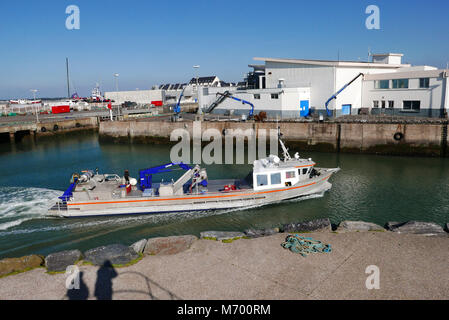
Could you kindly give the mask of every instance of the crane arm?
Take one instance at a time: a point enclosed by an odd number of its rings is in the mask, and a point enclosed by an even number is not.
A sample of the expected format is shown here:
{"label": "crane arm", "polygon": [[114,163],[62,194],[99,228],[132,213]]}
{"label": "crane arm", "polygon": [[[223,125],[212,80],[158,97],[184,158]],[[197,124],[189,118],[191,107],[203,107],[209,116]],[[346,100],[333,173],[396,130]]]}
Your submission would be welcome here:
{"label": "crane arm", "polygon": [[226,98],[230,98],[243,103],[243,104],[247,104],[251,106],[251,109],[249,115],[250,119],[254,114],[254,108],[255,110],[254,104],[253,104],[250,102],[243,99],[238,98],[233,96],[229,93],[227,94],[217,93],[217,95],[220,95]]}
{"label": "crane arm", "polygon": [[328,108],[329,103],[334,99],[337,99],[337,96],[349,86],[361,76],[365,75],[363,73],[359,73],[357,76],[348,83],[345,85],[338,91],[333,95],[326,101],[325,106],[327,113],[329,117],[333,115],[332,114]]}
{"label": "crane arm", "polygon": [[164,173],[174,171],[170,168],[174,166],[178,166],[181,168],[186,171],[188,171],[192,168],[182,162],[178,163],[174,162],[167,164],[142,170],[139,171],[140,179],[140,185],[142,190],[153,187],[152,186],[152,176],[155,174]]}
{"label": "crane arm", "polygon": [[175,114],[179,114],[181,112],[181,108],[180,106],[181,100],[184,94],[184,92],[187,86],[185,86],[182,91],[178,101],[176,105],[173,110]]}

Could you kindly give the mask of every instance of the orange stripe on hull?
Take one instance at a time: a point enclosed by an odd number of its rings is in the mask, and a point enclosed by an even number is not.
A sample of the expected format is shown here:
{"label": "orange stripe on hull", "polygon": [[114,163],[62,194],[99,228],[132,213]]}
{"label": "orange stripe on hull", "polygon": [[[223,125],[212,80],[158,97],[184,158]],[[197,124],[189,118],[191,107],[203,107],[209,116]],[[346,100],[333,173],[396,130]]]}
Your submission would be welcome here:
{"label": "orange stripe on hull", "polygon": [[315,166],[315,164],[313,165],[309,165],[299,166],[294,167],[296,168],[302,168],[307,167],[311,167]]}

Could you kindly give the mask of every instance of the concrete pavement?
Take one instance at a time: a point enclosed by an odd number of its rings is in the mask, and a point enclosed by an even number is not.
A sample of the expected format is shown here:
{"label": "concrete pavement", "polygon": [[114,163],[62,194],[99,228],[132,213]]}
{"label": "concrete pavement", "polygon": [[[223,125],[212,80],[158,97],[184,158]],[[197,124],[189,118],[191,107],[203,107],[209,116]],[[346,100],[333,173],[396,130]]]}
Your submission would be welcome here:
{"label": "concrete pavement", "polygon": [[[305,234],[325,243],[331,243],[333,252],[325,254],[312,254],[306,257],[291,252],[279,246],[288,234],[280,234],[258,239],[243,239],[228,243],[205,240],[197,240],[189,250],[175,255],[163,256],[146,256],[135,265],[104,274],[98,267],[84,265],[79,267],[81,271],[84,291],[82,296],[95,300],[102,288],[113,299],[336,299],[449,299],[449,237],[434,237],[386,232],[364,232],[337,233],[324,232]],[[43,268],[0,279],[0,299],[67,299],[66,278],[64,274],[48,275]],[[364,272],[371,264],[380,268],[380,289],[367,290],[365,283],[370,274]]]}

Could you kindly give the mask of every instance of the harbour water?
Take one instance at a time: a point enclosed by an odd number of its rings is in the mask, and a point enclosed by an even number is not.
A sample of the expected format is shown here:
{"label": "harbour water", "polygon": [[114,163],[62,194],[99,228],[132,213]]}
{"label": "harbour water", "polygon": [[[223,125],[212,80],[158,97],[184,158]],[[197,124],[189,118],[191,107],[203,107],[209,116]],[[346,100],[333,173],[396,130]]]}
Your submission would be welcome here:
{"label": "harbour water", "polygon": [[[8,143],[0,144],[0,258],[21,256],[34,253],[42,254],[75,248],[82,250],[113,243],[130,244],[143,238],[199,233],[206,230],[241,231],[250,227],[259,228],[275,227],[287,223],[318,218],[329,217],[334,224],[344,220],[365,220],[383,225],[386,221],[400,221],[415,220],[436,222],[441,224],[449,222],[449,158],[394,157],[366,155],[299,152],[302,157],[311,157],[322,167],[339,167],[343,169],[330,180],[334,187],[328,193],[307,199],[245,210],[210,213],[186,213],[145,216],[132,216],[74,219],[58,219],[45,217],[46,212],[51,200],[57,198],[68,187],[71,174],[86,169],[99,168],[103,173],[114,172],[121,173],[127,168],[134,178],[141,169],[169,162],[170,147],[166,145],[144,144],[119,144],[100,142],[96,133],[80,133],[65,136],[41,139],[37,142],[26,140],[12,147]],[[251,165],[207,165],[209,179],[243,177],[251,170]]]}

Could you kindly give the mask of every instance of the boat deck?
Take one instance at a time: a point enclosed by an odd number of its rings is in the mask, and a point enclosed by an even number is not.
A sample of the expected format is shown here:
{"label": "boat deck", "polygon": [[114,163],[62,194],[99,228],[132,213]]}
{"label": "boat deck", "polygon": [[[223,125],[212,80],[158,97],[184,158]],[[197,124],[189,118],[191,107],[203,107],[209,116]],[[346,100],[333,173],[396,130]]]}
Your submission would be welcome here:
{"label": "boat deck", "polygon": [[[91,182],[77,185],[77,186],[74,192],[74,197],[77,201],[84,200],[102,200],[124,198],[158,197],[158,194],[155,195],[145,194],[135,186],[132,191],[127,194],[121,192],[125,189],[120,187],[121,183],[116,181],[103,181],[101,182]],[[208,180],[208,186],[201,192],[206,193],[213,193],[226,192],[223,188],[227,185],[235,185],[238,190],[245,190],[252,189],[252,187],[247,181],[238,179],[221,179],[217,180]],[[189,189],[189,184],[184,185],[184,195],[195,194],[197,193],[194,189],[191,193]],[[154,189],[158,189],[162,183],[153,183]]]}

